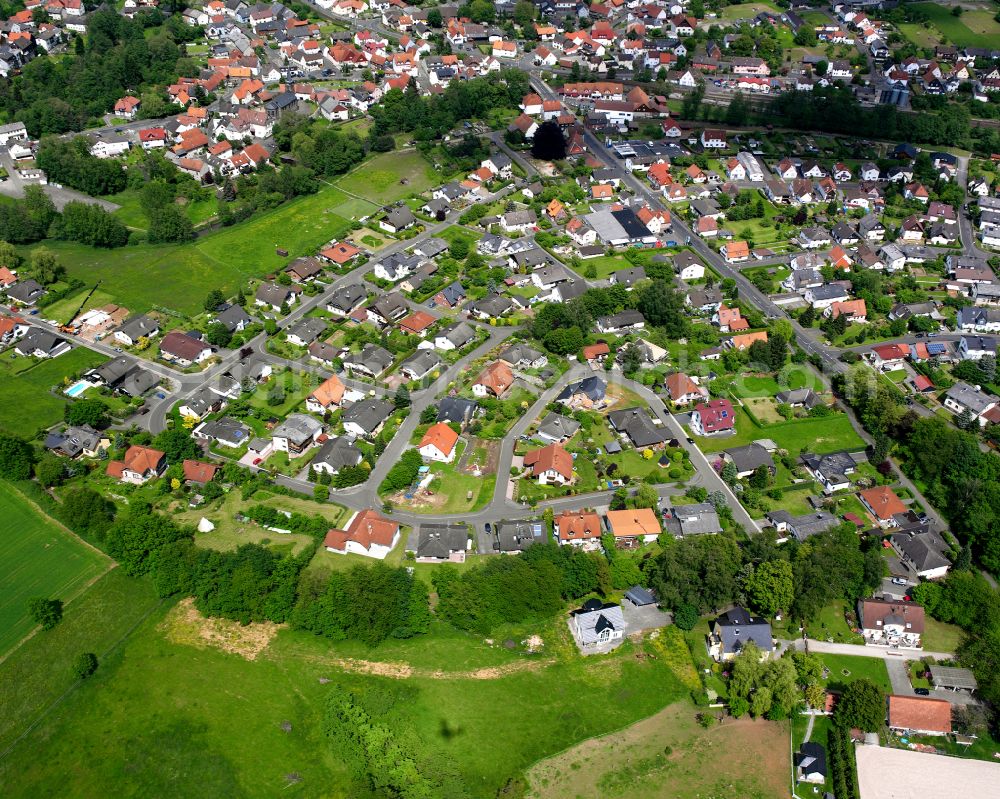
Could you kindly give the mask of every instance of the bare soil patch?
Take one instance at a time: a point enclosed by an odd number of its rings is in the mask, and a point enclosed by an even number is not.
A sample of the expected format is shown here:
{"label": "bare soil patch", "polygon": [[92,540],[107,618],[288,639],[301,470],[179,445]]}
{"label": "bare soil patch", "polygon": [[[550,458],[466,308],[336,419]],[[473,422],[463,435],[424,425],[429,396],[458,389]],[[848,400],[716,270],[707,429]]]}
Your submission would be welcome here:
{"label": "bare soil patch", "polygon": [[770,397],[761,397],[757,398],[745,398],[741,401],[747,406],[760,422],[765,424],[781,422],[785,420],[777,411],[777,405],[774,399]]}
{"label": "bare soil patch", "polygon": [[271,622],[255,623],[244,625],[231,620],[204,617],[195,607],[193,598],[186,598],[168,613],[160,626],[167,639],[175,643],[204,648],[215,648],[253,661],[264,651],[283,626]]}
{"label": "bare soil patch", "polygon": [[773,799],[787,796],[790,765],[787,723],[728,719],[705,730],[696,723],[697,708],[687,702],[667,707],[655,715],[618,732],[585,741],[560,754],[539,762],[527,773],[531,799],[559,799],[563,797],[606,799],[625,797],[633,799]]}

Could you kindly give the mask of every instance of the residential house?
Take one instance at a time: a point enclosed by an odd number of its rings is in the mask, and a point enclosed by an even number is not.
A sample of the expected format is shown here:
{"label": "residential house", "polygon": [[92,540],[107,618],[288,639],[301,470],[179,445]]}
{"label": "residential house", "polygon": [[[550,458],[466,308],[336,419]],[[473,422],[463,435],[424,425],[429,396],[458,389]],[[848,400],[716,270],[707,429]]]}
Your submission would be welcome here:
{"label": "residential house", "polygon": [[164,336],[160,343],[159,349],[160,355],[163,359],[185,367],[202,362],[212,356],[212,348],[207,343],[188,334],[178,331],[171,331]]}
{"label": "residential house", "polygon": [[666,532],[674,534],[675,539],[697,535],[721,533],[722,529],[716,506],[709,502],[671,507],[664,514],[664,528]]}
{"label": "residential house", "polygon": [[627,436],[632,445],[638,449],[658,448],[670,437],[660,424],[652,419],[646,409],[641,407],[633,407],[615,411],[608,414],[608,422],[617,433]]}
{"label": "residential house", "polygon": [[400,364],[399,373],[409,381],[418,381],[424,379],[427,375],[440,368],[444,362],[434,351],[426,349],[419,349]]}
{"label": "residential house", "polygon": [[617,546],[630,547],[642,542],[648,543],[656,541],[662,531],[657,514],[654,510],[646,508],[637,509],[609,510],[605,516],[607,530],[614,538]]}
{"label": "residential house", "polygon": [[133,445],[127,449],[123,461],[109,461],[105,473],[124,482],[140,485],[160,476],[166,468],[166,457],[163,452],[149,447]]}
{"label": "residential house", "polygon": [[724,434],[731,432],[735,429],[735,413],[731,402],[727,399],[717,399],[699,403],[691,414],[690,426],[693,433],[700,436]]}
{"label": "residential house", "polygon": [[561,485],[567,485],[573,482],[573,456],[558,443],[554,443],[540,449],[528,451],[524,456],[523,461],[524,467],[530,471],[532,477],[542,485],[554,484]]}
{"label": "residential house", "polygon": [[888,697],[888,728],[898,734],[939,736],[952,734],[952,705],[948,700],[914,696],[893,694]]}
{"label": "residential house", "polygon": [[896,515],[905,513],[907,508],[891,488],[884,486],[879,486],[859,491],[858,496],[865,508],[873,515],[880,527],[884,528],[897,526]]}
{"label": "residential house", "polygon": [[562,443],[570,439],[580,429],[580,423],[569,417],[550,411],[540,423],[536,436],[544,441],[555,443]]}
{"label": "residential house", "polygon": [[607,383],[599,377],[595,375],[569,385],[556,397],[556,401],[561,403],[573,409],[590,409],[602,407],[606,398]]}
{"label": "residential house", "polygon": [[291,457],[300,455],[317,441],[323,430],[322,424],[313,417],[298,413],[293,413],[271,431],[271,437],[274,449],[279,451],[286,452]]}
{"label": "residential house", "polygon": [[626,627],[625,620],[620,606],[612,604],[605,604],[595,599],[587,601],[581,609],[575,611],[571,614],[570,625],[575,639],[582,652],[599,649],[605,649],[618,645],[623,641]]}
{"label": "residential house", "polygon": [[770,625],[765,619],[753,616],[744,608],[736,607],[722,614],[710,623],[710,632],[708,638],[708,648],[710,656],[718,662],[725,662],[734,659],[751,642],[755,644],[765,659],[774,651],[774,641]]}
{"label": "residential house", "polygon": [[496,397],[502,397],[512,385],[514,381],[514,376],[509,366],[502,361],[495,361],[483,370],[472,385],[473,394],[478,397],[484,397],[491,394]]}
{"label": "residential house", "polygon": [[600,541],[603,530],[599,515],[591,511],[564,511],[554,518],[554,526],[557,542],[561,545],[577,546],[586,550],[594,550],[600,548]]}
{"label": "residential house", "polygon": [[764,467],[770,475],[774,476],[777,470],[771,455],[765,447],[754,442],[750,444],[723,451],[723,460],[734,465],[739,478],[749,477],[759,468]]}
{"label": "residential house", "polygon": [[467,526],[463,524],[421,524],[418,532],[416,546],[414,552],[416,563],[437,563],[452,562],[461,563],[465,561],[466,553],[470,545],[470,540]]}
{"label": "residential house", "polygon": [[48,330],[32,327],[17,341],[14,348],[15,352],[21,356],[38,358],[42,359],[58,357],[71,349],[70,343]]}
{"label": "residential house", "polygon": [[456,446],[460,435],[452,429],[447,423],[439,422],[430,426],[423,436],[418,446],[420,454],[424,459],[444,463],[451,463],[456,455]]}
{"label": "residential house", "polygon": [[363,454],[348,436],[336,436],[325,439],[310,463],[310,467],[313,472],[334,475],[338,474],[342,469],[359,465],[363,458]]}
{"label": "residential house", "polygon": [[964,382],[959,381],[946,391],[943,405],[957,415],[966,413],[979,423],[980,427],[984,427],[988,423],[987,415],[997,407],[1000,400],[976,387]]}
{"label": "residential house", "polygon": [[892,648],[920,648],[925,625],[925,617],[924,608],[915,603],[878,599],[863,599],[858,602],[858,614],[859,622],[866,645],[885,646]]}
{"label": "residential house", "polygon": [[912,571],[920,578],[926,580],[940,579],[946,575],[952,564],[948,556],[950,548],[939,534],[923,524],[920,528],[906,530],[893,534],[890,538],[891,545],[898,555],[901,563]]}
{"label": "residential house", "polygon": [[682,406],[708,399],[709,394],[707,389],[697,384],[687,374],[677,372],[667,376],[665,380],[665,386],[672,403],[676,406]]}
{"label": "residential house", "polygon": [[837,452],[823,455],[808,453],[803,453],[800,460],[816,481],[822,485],[824,493],[828,495],[851,487],[850,475],[856,473],[857,461],[847,452]]}
{"label": "residential house", "polygon": [[357,554],[382,560],[398,545],[400,535],[400,525],[396,522],[386,518],[376,511],[369,509],[355,514],[345,529],[331,529],[327,534],[323,543],[326,550],[338,554]]}
{"label": "residential house", "polygon": [[350,375],[356,372],[373,378],[377,377],[393,363],[394,357],[389,351],[378,345],[367,342],[359,353],[350,353],[342,358],[344,368]]}
{"label": "residential house", "polygon": [[378,434],[395,409],[392,403],[376,398],[367,398],[354,404],[344,411],[342,418],[345,432],[357,438],[371,438]]}
{"label": "residential house", "polygon": [[438,404],[437,422],[453,422],[464,428],[476,414],[479,408],[475,401],[460,397],[449,397],[441,398]]}

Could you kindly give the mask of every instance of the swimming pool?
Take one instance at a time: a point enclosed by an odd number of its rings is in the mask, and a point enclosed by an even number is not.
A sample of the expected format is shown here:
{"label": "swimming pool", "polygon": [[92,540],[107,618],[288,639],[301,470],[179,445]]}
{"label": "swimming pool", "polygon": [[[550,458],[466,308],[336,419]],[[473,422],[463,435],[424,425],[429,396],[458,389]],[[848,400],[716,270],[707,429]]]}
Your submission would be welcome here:
{"label": "swimming pool", "polygon": [[73,398],[75,398],[92,386],[93,384],[86,380],[79,380],[64,391],[65,394]]}

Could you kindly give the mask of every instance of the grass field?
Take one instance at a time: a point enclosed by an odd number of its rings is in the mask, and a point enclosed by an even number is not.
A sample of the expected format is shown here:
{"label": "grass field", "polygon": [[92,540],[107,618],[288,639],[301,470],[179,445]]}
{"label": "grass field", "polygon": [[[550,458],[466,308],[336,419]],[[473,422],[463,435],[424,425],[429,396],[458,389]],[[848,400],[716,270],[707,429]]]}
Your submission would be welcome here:
{"label": "grass field", "polygon": [[4,751],[53,702],[72,686],[76,679],[71,670],[72,660],[81,652],[93,652],[103,661],[111,648],[126,634],[129,629],[159,602],[151,581],[130,579],[117,567],[104,575],[79,598],[66,607],[63,620],[53,630],[36,635],[0,663],[0,685],[18,688],[0,691],[0,751]]}
{"label": "grass field", "polygon": [[826,686],[834,690],[841,690],[849,683],[859,679],[867,679],[880,686],[886,694],[890,694],[892,690],[885,662],[882,658],[874,658],[846,655],[816,654],[830,672],[825,682]]}
{"label": "grass field", "polygon": [[47,428],[63,419],[64,407],[71,401],[62,394],[54,394],[49,390],[54,386],[62,383],[65,377],[103,363],[106,359],[100,355],[79,346],[56,358],[42,361],[23,372],[19,370],[30,363],[29,359],[18,358],[11,361],[5,356],[0,359],[0,429],[25,437],[33,438],[39,430]]}
{"label": "grass field", "polygon": [[[156,305],[189,317],[200,313],[205,296],[215,288],[229,294],[248,281],[272,273],[296,257],[313,254],[320,246],[349,232],[353,220],[373,213],[379,206],[435,185],[441,177],[416,150],[381,154],[338,181],[350,195],[333,184],[323,185],[316,194],[301,197],[239,224],[210,233],[187,245],[143,245],[101,251],[71,242],[46,241],[44,245],[54,251],[66,269],[68,277],[81,279],[88,287],[67,301],[67,308],[100,278],[102,294],[135,313],[146,312]],[[141,210],[127,194],[124,213],[137,227],[141,218]],[[189,208],[191,215],[203,215],[200,201]],[[289,252],[287,257],[276,254],[278,248]],[[400,177],[407,177],[407,185],[398,184]]]}
{"label": "grass field", "polygon": [[805,626],[809,637],[824,641],[829,640],[840,643],[851,643],[858,644],[863,643],[863,636],[852,631],[845,620],[844,612],[846,604],[842,601],[837,601],[822,608],[816,619]]}
{"label": "grass field", "polygon": [[417,150],[405,150],[379,154],[336,182],[339,187],[350,194],[357,195],[379,205],[386,205],[414,194],[422,192],[438,183],[442,177]]}
{"label": "grass field", "polygon": [[142,624],[120,652],[104,660],[100,669],[0,763],[0,777],[6,797],[69,796],[243,796],[354,797],[346,767],[335,757],[322,733],[322,712],[331,681],[349,688],[405,697],[405,712],[386,719],[433,758],[427,769],[447,768],[464,786],[457,795],[492,799],[505,784],[537,761],[590,737],[617,730],[654,713],[682,695],[680,684],[662,660],[638,657],[630,643],[608,657],[584,660],[566,649],[566,642],[546,635],[546,650],[541,657],[509,657],[479,640],[453,634],[444,638],[434,662],[462,662],[461,670],[418,669],[409,665],[408,653],[421,654],[440,641],[433,637],[391,643],[396,662],[379,669],[404,680],[366,674],[373,653],[363,662],[345,660],[365,651],[283,629],[254,661],[178,636],[175,612],[159,612]]}
{"label": "grass field", "polygon": [[[114,213],[128,227],[143,231],[147,229],[149,222],[148,217],[144,209],[141,191],[134,189],[127,189],[117,194],[108,195],[105,199],[120,206]],[[215,215],[217,206],[214,196],[208,196],[191,203],[179,204],[185,214],[195,226],[199,225],[207,221]]]}
{"label": "grass field", "polygon": [[752,18],[762,11],[780,12],[777,6],[770,3],[758,2],[752,2],[725,6],[719,13],[719,17],[724,20],[747,19]]}
{"label": "grass field", "polygon": [[27,601],[36,597],[60,599],[65,603],[74,598],[90,582],[112,565],[108,557],[82,542],[49,517],[43,514],[12,486],[0,481],[0,560],[4,565],[4,578],[0,585],[0,655],[16,644],[36,626],[27,612]]}
{"label": "grass field", "polygon": [[528,796],[537,799],[628,797],[636,799],[704,799],[708,797],[740,797],[744,799],[767,799],[786,795],[790,764],[787,723],[729,719],[706,730],[696,723],[697,708],[685,702],[669,707],[651,717],[620,731],[588,741],[534,766],[528,773],[530,785]]}
{"label": "grass field", "polygon": [[[939,31],[943,39],[960,47],[972,47],[995,48],[1000,40],[1000,23],[994,19],[994,12],[989,10],[967,10],[959,18],[952,15],[950,6],[927,3],[917,3],[910,6],[915,10],[919,10],[926,14],[932,26]],[[913,28],[923,29],[921,25],[908,25],[901,26],[903,34],[909,36]]]}

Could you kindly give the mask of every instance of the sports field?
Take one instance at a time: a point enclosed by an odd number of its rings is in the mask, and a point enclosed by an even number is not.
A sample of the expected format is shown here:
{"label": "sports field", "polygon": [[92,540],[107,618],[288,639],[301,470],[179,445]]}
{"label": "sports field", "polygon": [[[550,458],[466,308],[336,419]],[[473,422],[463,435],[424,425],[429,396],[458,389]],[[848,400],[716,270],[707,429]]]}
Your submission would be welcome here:
{"label": "sports field", "polygon": [[35,627],[26,609],[27,600],[37,597],[61,599],[65,602],[73,598],[91,581],[112,566],[109,558],[80,541],[51,519],[40,512],[9,484],[0,481],[0,561],[3,565],[3,577],[0,581],[0,654],[4,654]]}

